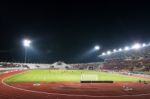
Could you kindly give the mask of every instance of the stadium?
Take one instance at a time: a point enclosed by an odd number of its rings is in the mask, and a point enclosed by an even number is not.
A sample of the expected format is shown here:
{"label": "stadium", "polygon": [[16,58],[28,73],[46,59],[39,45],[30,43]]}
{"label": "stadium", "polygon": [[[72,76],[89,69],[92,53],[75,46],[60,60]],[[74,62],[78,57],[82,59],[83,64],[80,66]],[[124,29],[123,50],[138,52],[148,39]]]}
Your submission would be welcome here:
{"label": "stadium", "polygon": [[0,99],[150,99],[150,13],[150,0],[84,0],[86,1],[68,0],[66,1],[60,0],[2,0],[0,2],[0,78]]}
{"label": "stadium", "polygon": [[0,68],[1,72],[0,76],[1,84],[1,97],[5,99],[10,98],[8,94],[12,94],[15,99],[25,99],[34,97],[38,97],[38,99],[50,99],[48,98],[57,99],[71,99],[69,98],[78,99],[84,99],[82,98],[91,99],[97,99],[101,98],[112,99],[141,99],[150,98],[150,78],[149,73],[150,69],[149,64],[149,54],[150,44],[144,44],[137,43],[130,47],[115,49],[112,51],[110,50],[99,55],[99,58],[101,58],[105,61],[99,62],[85,63],[71,64],[67,64],[64,62],[60,61],[50,64],[44,64],[24,63],[2,62],[0,64]]}

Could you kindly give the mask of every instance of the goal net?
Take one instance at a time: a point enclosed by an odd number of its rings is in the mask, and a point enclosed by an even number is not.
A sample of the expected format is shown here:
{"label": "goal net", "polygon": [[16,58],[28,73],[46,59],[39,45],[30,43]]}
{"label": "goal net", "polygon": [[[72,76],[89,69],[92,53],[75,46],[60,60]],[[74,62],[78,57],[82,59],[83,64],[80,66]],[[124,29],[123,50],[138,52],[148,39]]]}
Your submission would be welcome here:
{"label": "goal net", "polygon": [[80,81],[98,81],[98,76],[95,74],[82,74],[80,78]]}

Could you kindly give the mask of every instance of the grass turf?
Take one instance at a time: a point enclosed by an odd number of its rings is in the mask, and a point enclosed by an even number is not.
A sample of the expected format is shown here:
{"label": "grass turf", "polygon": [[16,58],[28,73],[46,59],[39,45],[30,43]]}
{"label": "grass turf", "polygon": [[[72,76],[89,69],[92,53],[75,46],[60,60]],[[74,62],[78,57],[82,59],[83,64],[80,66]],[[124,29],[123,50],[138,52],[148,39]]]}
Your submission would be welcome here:
{"label": "grass turf", "polygon": [[[105,72],[101,72],[85,70],[28,70],[28,71],[18,74],[12,76],[6,79],[5,78],[5,82],[9,83],[24,82],[51,82],[68,81],[79,82],[80,80],[81,75],[87,75],[85,74],[90,75],[90,74],[93,75],[97,75],[97,79],[100,80],[105,80],[122,81],[134,81],[145,80],[144,78],[128,76],[115,73]],[[91,80],[94,78],[90,78]]]}

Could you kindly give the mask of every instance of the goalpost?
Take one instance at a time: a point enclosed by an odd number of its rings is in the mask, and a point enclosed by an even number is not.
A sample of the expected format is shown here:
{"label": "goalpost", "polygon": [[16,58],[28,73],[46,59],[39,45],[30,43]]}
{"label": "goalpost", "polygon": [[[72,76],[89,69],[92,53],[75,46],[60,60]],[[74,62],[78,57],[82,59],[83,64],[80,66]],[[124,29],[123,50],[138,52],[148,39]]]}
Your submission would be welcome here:
{"label": "goalpost", "polygon": [[81,74],[80,81],[98,81],[99,80],[97,75],[95,74]]}

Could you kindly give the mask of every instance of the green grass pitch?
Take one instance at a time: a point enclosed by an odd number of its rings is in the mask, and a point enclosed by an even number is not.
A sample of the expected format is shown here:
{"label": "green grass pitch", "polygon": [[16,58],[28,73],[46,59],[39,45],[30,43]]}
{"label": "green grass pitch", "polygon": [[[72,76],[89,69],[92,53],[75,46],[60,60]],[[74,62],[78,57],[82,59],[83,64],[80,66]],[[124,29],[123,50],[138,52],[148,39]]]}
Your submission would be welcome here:
{"label": "green grass pitch", "polygon": [[[67,81],[80,82],[81,78],[81,75],[87,75],[85,74],[89,75],[92,74],[90,75],[95,75],[97,76],[97,80],[105,80],[122,81],[131,81],[146,80],[143,78],[134,77],[118,74],[117,73],[105,72],[92,71],[86,70],[30,70],[23,72],[24,73],[17,74],[7,78],[6,80],[5,78],[5,82],[9,83],[24,82],[54,82]],[[94,78],[88,78],[92,80]]]}

